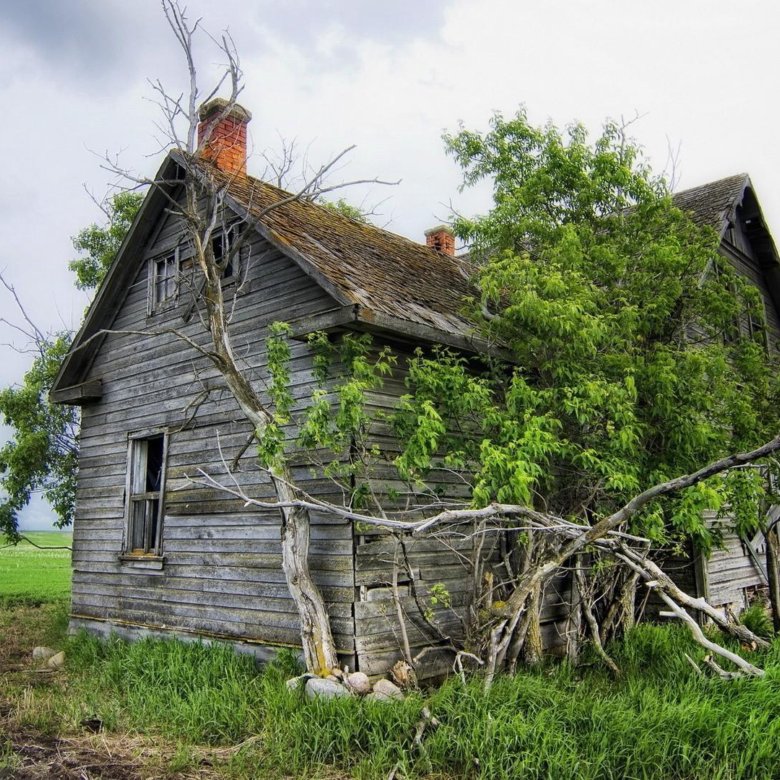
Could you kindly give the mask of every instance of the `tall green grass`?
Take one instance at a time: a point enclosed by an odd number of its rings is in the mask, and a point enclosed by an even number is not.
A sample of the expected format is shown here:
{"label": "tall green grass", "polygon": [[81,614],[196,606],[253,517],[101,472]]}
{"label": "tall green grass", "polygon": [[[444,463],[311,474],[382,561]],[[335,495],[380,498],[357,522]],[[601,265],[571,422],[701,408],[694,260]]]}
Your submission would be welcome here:
{"label": "tall green grass", "polygon": [[[727,682],[697,675],[683,655],[701,656],[683,628],[643,625],[610,650],[625,673],[615,682],[597,665],[576,669],[561,664],[498,679],[487,695],[477,677],[465,684],[454,678],[424,698],[421,693],[395,705],[354,700],[307,701],[301,692],[288,692],[283,682],[296,671],[289,657],[259,670],[249,658],[237,656],[225,647],[143,640],[129,646],[115,639],[105,644],[83,635],[71,643],[69,657],[71,689],[82,697],[80,712],[101,717],[109,728],[159,732],[183,741],[230,745],[257,734],[259,738],[233,755],[225,769],[231,777],[303,776],[329,764],[360,778],[385,778],[394,767],[398,777],[489,778],[493,780],[521,778],[740,778],[780,778],[780,643],[756,659],[768,668],[765,678]],[[421,747],[414,743],[415,726],[425,705],[442,724],[427,733]]]}
{"label": "tall green grass", "polygon": [[77,687],[80,700],[80,715],[100,718],[108,729],[144,732],[163,732],[169,736],[206,744],[226,744],[239,741],[263,728],[264,694],[263,675],[259,675],[253,658],[237,655],[228,646],[145,639],[129,644],[115,637],[105,642],[85,634],[81,634],[69,643],[67,651],[69,669],[73,671],[71,684]]}
{"label": "tall green grass", "polygon": [[40,547],[58,548],[70,546],[72,537],[70,533],[52,532],[26,532],[25,536],[40,546],[39,548],[24,539],[16,545],[10,545],[5,536],[0,535],[0,602],[21,602],[38,603],[69,598],[71,590],[71,554],[69,549],[39,549]]}

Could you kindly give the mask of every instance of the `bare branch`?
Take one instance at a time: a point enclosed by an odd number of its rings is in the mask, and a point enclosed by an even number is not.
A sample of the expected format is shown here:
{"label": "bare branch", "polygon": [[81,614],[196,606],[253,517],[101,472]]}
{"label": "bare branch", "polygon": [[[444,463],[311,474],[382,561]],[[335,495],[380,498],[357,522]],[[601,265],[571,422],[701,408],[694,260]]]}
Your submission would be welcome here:
{"label": "bare branch", "polygon": [[[668,596],[663,590],[658,593],[669,608],[669,613],[660,612],[661,616],[670,616],[679,618],[688,626],[695,640],[708,650],[730,661],[740,669],[747,676],[759,677],[764,675],[764,671],[754,666],[735,653],[713,642],[707,638],[691,615]],[[712,661],[710,665],[720,673],[724,671]]]}

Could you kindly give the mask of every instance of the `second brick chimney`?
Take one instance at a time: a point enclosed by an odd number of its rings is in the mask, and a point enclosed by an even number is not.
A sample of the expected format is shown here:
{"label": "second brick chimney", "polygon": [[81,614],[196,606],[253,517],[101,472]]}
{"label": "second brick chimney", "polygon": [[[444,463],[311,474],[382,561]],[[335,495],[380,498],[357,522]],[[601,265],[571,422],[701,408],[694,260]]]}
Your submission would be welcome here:
{"label": "second brick chimney", "polygon": [[426,243],[428,247],[447,255],[455,256],[455,238],[452,230],[447,225],[440,225],[425,231]]}
{"label": "second brick chimney", "polygon": [[246,174],[247,151],[247,127],[252,114],[237,103],[228,109],[229,102],[222,98],[214,98],[201,106],[199,110],[198,141],[198,152],[202,157],[215,163],[220,170],[232,174]]}

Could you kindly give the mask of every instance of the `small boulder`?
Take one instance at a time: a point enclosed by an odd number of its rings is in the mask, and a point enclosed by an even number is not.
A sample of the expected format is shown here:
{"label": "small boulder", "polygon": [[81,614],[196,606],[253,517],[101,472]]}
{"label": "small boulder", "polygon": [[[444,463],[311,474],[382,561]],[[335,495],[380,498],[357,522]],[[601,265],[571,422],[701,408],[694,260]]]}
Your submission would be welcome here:
{"label": "small boulder", "polygon": [[359,695],[365,695],[371,692],[371,682],[366,674],[358,671],[347,675],[345,680],[345,684],[350,690]]}
{"label": "small boulder", "polygon": [[404,697],[401,689],[389,680],[385,679],[381,679],[374,683],[372,699],[378,700],[403,699]]}
{"label": "small boulder", "polygon": [[346,696],[350,695],[349,691],[337,681],[322,678],[312,677],[306,683],[305,693],[308,698],[313,699],[319,697],[329,699]]}
{"label": "small boulder", "polygon": [[305,684],[308,679],[312,678],[313,675],[309,673],[304,673],[303,675],[293,678],[286,680],[286,688],[291,691],[295,691]]}
{"label": "small boulder", "polygon": [[51,669],[58,669],[64,666],[65,660],[65,654],[62,650],[49,658],[47,662],[47,667]]}
{"label": "small boulder", "polygon": [[35,661],[41,662],[48,661],[52,657],[56,655],[57,651],[51,648],[44,646],[36,646],[32,652],[32,659]]}

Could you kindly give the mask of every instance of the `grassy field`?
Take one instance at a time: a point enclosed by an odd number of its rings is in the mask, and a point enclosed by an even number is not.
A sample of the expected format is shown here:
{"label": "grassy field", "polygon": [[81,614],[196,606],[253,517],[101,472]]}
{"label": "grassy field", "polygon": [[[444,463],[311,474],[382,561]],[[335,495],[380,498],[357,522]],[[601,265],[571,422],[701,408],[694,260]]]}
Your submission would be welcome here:
{"label": "grassy field", "polygon": [[[695,673],[684,654],[700,661],[704,653],[682,626],[640,626],[610,651],[624,673],[614,680],[594,657],[577,669],[557,662],[498,679],[487,695],[478,676],[464,683],[455,677],[436,690],[414,693],[402,702],[386,704],[350,699],[312,702],[286,688],[285,681],[299,670],[291,654],[260,670],[252,660],[225,647],[175,641],[103,642],[84,634],[67,638],[67,550],[59,559],[25,548],[0,551],[0,566],[21,559],[11,583],[17,595],[0,600],[0,776],[30,780],[85,777],[81,769],[89,766],[89,776],[128,780],[154,777],[242,780],[257,778],[321,778],[325,780],[427,780],[602,779],[769,780],[780,776],[780,639],[767,652],[747,654],[767,671],[762,679],[726,681]],[[66,651],[66,668],[52,673],[31,662],[30,651],[38,643]],[[424,706],[440,724],[416,739]]]}
{"label": "grassy field", "polygon": [[67,599],[70,594],[71,571],[69,549],[38,549],[44,547],[57,548],[70,548],[72,537],[70,533],[53,532],[26,532],[24,536],[31,541],[24,540],[17,545],[9,545],[5,537],[0,536],[0,600],[50,601],[56,599]]}

